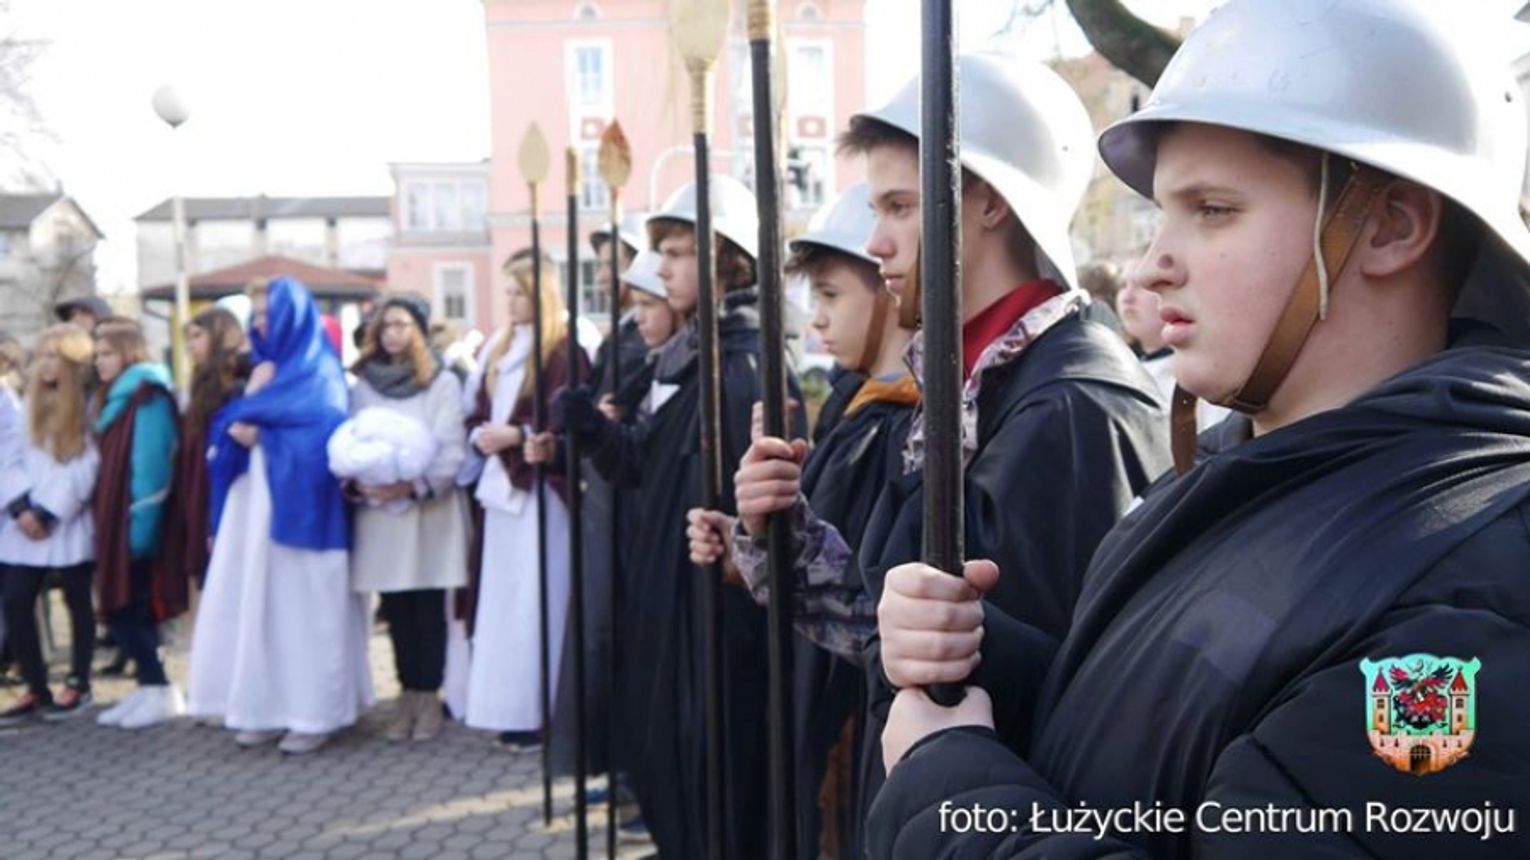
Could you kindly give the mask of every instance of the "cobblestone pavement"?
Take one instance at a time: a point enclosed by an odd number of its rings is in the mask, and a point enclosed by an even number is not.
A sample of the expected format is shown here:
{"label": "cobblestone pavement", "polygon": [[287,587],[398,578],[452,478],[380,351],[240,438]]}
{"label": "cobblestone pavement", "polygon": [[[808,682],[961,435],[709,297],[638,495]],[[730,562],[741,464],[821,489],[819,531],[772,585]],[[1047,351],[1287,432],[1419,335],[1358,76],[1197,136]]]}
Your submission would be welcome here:
{"label": "cobblestone pavement", "polygon": [[[380,704],[358,724],[312,756],[287,758],[272,747],[240,750],[227,731],[181,719],[136,732],[96,726],[92,715],[60,724],[35,723],[0,731],[0,858],[11,860],[181,860],[195,858],[310,860],[357,858],[437,858],[441,859],[574,858],[571,779],[554,784],[554,824],[546,829],[541,822],[540,756],[508,753],[493,744],[491,735],[453,724],[436,740],[423,743],[388,743],[381,735],[397,694],[386,636],[373,636],[372,663]],[[132,691],[128,681],[98,678],[94,684],[97,701],[108,705]],[[590,857],[605,858],[604,807],[591,809]],[[652,845],[620,846],[625,860],[652,854]],[[185,654],[171,653],[171,676],[184,679]],[[58,613],[57,640],[66,648],[68,622]],[[0,707],[8,707],[20,689],[0,690]],[[64,669],[55,662],[55,680]]]}

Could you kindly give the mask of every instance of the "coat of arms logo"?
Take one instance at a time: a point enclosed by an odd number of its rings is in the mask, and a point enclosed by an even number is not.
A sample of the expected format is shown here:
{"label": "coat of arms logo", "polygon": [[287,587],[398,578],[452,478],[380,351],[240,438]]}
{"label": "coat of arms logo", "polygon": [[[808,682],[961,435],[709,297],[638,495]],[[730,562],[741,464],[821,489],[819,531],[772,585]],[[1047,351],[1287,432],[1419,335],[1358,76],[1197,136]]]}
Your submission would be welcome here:
{"label": "coat of arms logo", "polygon": [[1468,660],[1424,654],[1360,661],[1359,668],[1365,676],[1368,738],[1376,755],[1401,772],[1422,775],[1438,772],[1466,757],[1476,734],[1475,711],[1476,675],[1482,664],[1475,658]]}

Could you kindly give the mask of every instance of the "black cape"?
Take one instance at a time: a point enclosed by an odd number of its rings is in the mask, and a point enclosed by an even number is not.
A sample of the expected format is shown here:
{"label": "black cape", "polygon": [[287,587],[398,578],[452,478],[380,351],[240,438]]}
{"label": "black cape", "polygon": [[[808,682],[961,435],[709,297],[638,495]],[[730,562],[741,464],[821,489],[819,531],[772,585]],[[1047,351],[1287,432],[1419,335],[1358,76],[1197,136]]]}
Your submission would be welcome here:
{"label": "black cape", "polygon": [[[940,733],[920,744],[896,769],[873,810],[869,831],[875,857],[948,857],[1526,857],[1530,792],[1530,696],[1530,489],[1530,352],[1477,348],[1444,352],[1383,384],[1347,407],[1319,414],[1209,457],[1184,478],[1165,482],[1107,538],[1094,560],[1073,628],[1041,682],[1035,653],[1006,642],[1012,626],[990,607],[983,663],[1003,664],[1004,682],[984,684],[997,697],[1035,702],[1034,725],[1000,725],[1009,750],[992,731],[974,729]],[[1416,654],[1481,660],[1476,701],[1478,734],[1464,761],[1423,777],[1394,770],[1371,749],[1369,688],[1358,662]],[[938,831],[938,804],[953,798],[1025,811],[1085,804],[1095,808],[1159,802],[1191,816],[1185,832],[1128,833],[1099,840],[1036,831],[1023,815],[1017,833],[960,835]],[[1517,810],[1519,832],[1483,841],[1478,834],[1390,834],[1367,824],[1368,803],[1386,810],[1486,808]],[[1248,808],[1348,810],[1353,818],[1327,833],[1213,832],[1193,825],[1202,803]]]}
{"label": "black cape", "polygon": [[[1170,466],[1167,411],[1153,381],[1120,338],[1094,317],[1095,305],[1058,323],[1037,338],[1015,362],[991,373],[979,394],[978,447],[964,474],[966,557],[996,561],[1003,573],[989,601],[1038,629],[1036,648],[1061,638],[1067,629],[1089,560],[1135,497]],[[860,557],[868,588],[879,598],[883,577],[891,567],[920,559],[922,544],[922,492],[917,471],[888,484],[865,532]],[[892,696],[880,669],[876,639],[868,647],[869,710],[867,736],[861,758],[862,780],[868,797],[874,796],[883,778],[879,737]]]}
{"label": "black cape", "polygon": [[[623,743],[646,824],[662,857],[704,857],[707,831],[701,573],[689,560],[685,515],[701,503],[700,408],[696,329],[692,324],[661,349],[654,371],[656,381],[679,387],[652,416],[621,436],[627,482],[636,480],[635,523],[624,560],[630,564],[629,590],[624,598],[618,632],[623,664],[620,708],[628,731]],[[729,858],[763,857],[768,848],[765,612],[740,588],[725,586],[722,591],[723,671]],[[720,325],[723,483],[719,499],[726,510],[733,511],[732,474],[749,443],[751,408],[759,396],[759,332],[754,290],[731,292],[723,303]],[[594,453],[596,462],[608,476],[614,464],[610,445]],[[793,378],[790,396],[802,398]],[[799,414],[795,434],[806,433]]]}
{"label": "black cape", "polygon": [[[845,410],[865,380],[849,373],[839,376],[815,428],[816,443],[803,467],[802,491],[814,513],[834,526],[852,549],[857,548],[874,503],[889,478],[901,474],[901,452],[912,416],[912,406],[883,401],[868,402],[847,415]],[[798,636],[793,640],[793,737],[797,754],[795,767],[799,857],[819,857],[822,824],[819,800],[830,752],[841,739],[850,720],[852,751],[863,745],[861,715],[866,707],[864,670]],[[840,781],[836,807],[845,813],[837,828],[845,857],[859,857],[860,809],[862,805],[853,778]]]}

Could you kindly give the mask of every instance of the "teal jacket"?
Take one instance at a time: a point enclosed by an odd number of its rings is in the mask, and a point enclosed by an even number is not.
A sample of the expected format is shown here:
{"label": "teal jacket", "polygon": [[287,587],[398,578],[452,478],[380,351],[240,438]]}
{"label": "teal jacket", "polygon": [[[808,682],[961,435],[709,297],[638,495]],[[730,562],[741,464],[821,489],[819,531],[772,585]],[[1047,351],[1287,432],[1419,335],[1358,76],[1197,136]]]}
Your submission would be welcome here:
{"label": "teal jacket", "polygon": [[151,558],[158,549],[177,442],[177,425],[170,379],[167,369],[159,364],[144,362],[129,367],[112,383],[95,426],[96,434],[103,434],[124,412],[141,384],[146,382],[163,387],[169,396],[164,398],[156,397],[145,402],[135,413],[130,469],[130,506],[129,547],[133,559]]}

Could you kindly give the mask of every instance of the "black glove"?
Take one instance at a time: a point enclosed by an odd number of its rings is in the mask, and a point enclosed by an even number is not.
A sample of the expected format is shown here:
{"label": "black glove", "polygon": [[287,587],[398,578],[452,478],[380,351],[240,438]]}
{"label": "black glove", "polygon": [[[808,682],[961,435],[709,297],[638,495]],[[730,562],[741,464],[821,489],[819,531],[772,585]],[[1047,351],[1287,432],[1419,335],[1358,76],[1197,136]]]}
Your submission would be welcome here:
{"label": "black glove", "polygon": [[609,422],[594,404],[592,390],[586,386],[575,386],[560,390],[551,406],[552,429],[556,432],[568,432],[584,445],[598,438]]}

